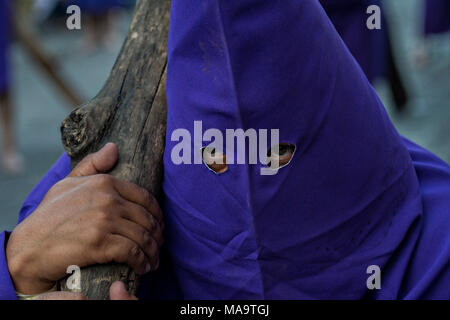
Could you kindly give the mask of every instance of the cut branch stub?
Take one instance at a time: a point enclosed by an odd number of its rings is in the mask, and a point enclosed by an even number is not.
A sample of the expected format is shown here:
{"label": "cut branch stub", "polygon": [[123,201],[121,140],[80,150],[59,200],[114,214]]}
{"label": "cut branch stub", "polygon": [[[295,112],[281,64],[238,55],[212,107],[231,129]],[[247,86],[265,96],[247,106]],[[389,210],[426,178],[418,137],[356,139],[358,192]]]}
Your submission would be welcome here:
{"label": "cut branch stub", "polygon": [[114,103],[113,99],[109,97],[94,99],[88,103],[74,110],[62,123],[61,127],[63,143],[66,151],[70,157],[76,157],[81,154],[98,139],[99,135],[106,129],[105,127],[108,122],[108,118],[111,114],[111,109]]}
{"label": "cut branch stub", "polygon": [[[135,14],[127,37],[117,60],[105,85],[96,97],[91,101],[72,112],[63,122],[61,128],[63,144],[72,161],[72,168],[78,164],[85,156],[100,149],[108,142],[113,142],[119,147],[119,162],[110,174],[114,176],[138,184],[160,198],[163,169],[162,159],[165,143],[167,109],[165,89],[170,6],[170,0],[139,0],[136,5]],[[91,299],[108,299],[110,285],[117,280],[122,280],[127,284],[131,293],[136,291],[138,278],[127,266],[118,264],[109,264],[98,266],[91,266],[81,270],[81,291]],[[60,282],[62,289],[67,290],[64,280]]]}

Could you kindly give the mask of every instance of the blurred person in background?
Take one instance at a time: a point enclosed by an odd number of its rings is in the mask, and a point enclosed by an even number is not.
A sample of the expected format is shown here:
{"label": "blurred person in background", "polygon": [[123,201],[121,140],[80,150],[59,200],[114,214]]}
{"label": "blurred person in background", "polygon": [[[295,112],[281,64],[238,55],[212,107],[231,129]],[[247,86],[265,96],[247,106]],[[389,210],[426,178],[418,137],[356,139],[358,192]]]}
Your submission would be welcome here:
{"label": "blurred person in background", "polygon": [[430,52],[429,44],[427,38],[434,36],[439,36],[446,33],[450,33],[450,0],[424,0],[423,7],[423,13],[424,25],[421,38],[417,46],[414,58],[416,66],[420,68],[428,63]]}
{"label": "blurred person in background", "polygon": [[10,10],[8,0],[0,0],[0,115],[2,128],[3,142],[3,149],[0,156],[3,169],[10,174],[17,174],[23,172],[23,157],[18,153],[14,138],[13,113],[11,101],[10,86],[9,69],[8,52],[10,37]]}
{"label": "blurred person in background", "polygon": [[450,0],[426,0],[425,6],[426,10],[425,27],[425,35],[434,34],[438,34],[448,32],[450,31]]}
{"label": "blurred person in background", "polygon": [[383,17],[381,30],[371,30],[366,27],[366,22],[369,16],[366,9],[373,4],[382,7],[382,1],[378,0],[319,0],[335,27],[350,51],[358,62],[370,82],[373,84],[380,79],[386,79],[389,83],[395,103],[396,108],[399,112],[404,110],[408,100],[407,93],[399,73],[394,57],[386,21]]}

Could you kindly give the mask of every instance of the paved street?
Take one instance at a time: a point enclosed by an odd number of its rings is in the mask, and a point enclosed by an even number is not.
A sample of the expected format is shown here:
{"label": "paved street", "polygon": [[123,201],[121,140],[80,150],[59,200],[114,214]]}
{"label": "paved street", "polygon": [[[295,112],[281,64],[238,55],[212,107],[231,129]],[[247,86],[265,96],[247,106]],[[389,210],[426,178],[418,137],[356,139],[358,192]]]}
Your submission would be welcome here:
{"label": "paved street", "polygon": [[[403,74],[411,90],[412,98],[407,114],[398,115],[393,111],[390,94],[383,83],[376,86],[396,126],[401,133],[436,153],[450,163],[450,34],[430,42],[430,54],[428,64],[422,69],[414,68],[411,61],[411,51],[415,48],[416,29],[419,22],[414,7],[417,0],[389,1],[388,9],[391,19],[396,21],[393,27],[396,43],[396,48]],[[24,199],[53,163],[63,151],[60,140],[59,125],[70,111],[70,106],[47,78],[26,54],[20,46],[13,46],[14,93],[20,149],[26,158],[26,173],[18,177],[9,177],[0,171],[0,230],[12,229],[16,222],[18,212]],[[82,94],[86,100],[96,94],[105,80],[113,64],[121,43],[114,48],[104,49],[91,54],[82,53],[81,45],[81,33],[61,29],[56,31],[41,33],[40,39],[43,46],[54,56],[60,67],[61,71]],[[131,16],[125,14],[121,19],[120,28],[123,36],[125,33]]]}

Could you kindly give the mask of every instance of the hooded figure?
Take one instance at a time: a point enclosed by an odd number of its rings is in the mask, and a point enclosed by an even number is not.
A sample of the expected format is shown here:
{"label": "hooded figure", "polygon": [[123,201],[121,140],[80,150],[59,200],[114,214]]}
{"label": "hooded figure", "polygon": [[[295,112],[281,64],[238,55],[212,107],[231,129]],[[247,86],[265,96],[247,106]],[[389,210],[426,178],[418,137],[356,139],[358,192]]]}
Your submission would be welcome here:
{"label": "hooded figure", "polygon": [[450,11],[450,1],[446,0],[425,0],[426,2],[425,8],[426,12],[425,21],[425,34],[429,35],[432,34],[436,34],[448,32],[450,31],[450,17],[449,19]]}
{"label": "hooded figure", "polygon": [[[189,299],[394,299],[449,298],[450,269],[450,168],[435,156],[401,137],[394,128],[376,94],[318,2],[307,0],[258,0],[220,1],[173,0],[169,41],[167,90],[168,110],[167,144],[164,159],[164,206],[166,227],[166,248],[172,264],[161,263],[160,272],[169,276],[158,278],[158,273],[146,278],[177,279],[180,297]],[[247,138],[245,148],[231,146],[230,129],[255,130],[259,133],[279,129],[279,139],[273,136],[269,144],[262,133],[258,135],[259,155],[282,156],[282,152],[268,152],[280,143],[295,147],[284,167],[264,175],[269,164],[263,159],[255,164],[248,164],[254,150]],[[49,188],[69,173],[69,158],[64,155],[26,201],[20,216],[22,220],[35,209]],[[196,158],[212,139],[217,153],[225,153],[226,169],[217,174]],[[3,252],[0,252],[0,298],[13,298],[14,294]],[[146,291],[159,290],[165,282],[155,285],[142,284]],[[182,164],[174,161],[183,141]],[[247,151],[245,164],[238,164],[238,156]],[[220,151],[220,132],[227,142]],[[371,277],[378,272],[381,287]],[[199,122],[205,135],[199,139]],[[184,141],[175,132],[184,131]]]}

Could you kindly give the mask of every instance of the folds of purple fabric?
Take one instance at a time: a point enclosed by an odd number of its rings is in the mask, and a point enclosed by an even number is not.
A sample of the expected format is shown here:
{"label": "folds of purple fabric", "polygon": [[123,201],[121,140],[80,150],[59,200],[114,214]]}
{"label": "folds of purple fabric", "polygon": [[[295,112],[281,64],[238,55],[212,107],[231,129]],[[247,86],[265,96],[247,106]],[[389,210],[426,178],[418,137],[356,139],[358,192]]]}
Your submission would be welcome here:
{"label": "folds of purple fabric", "polygon": [[[395,264],[395,274],[404,273],[408,265],[403,259],[413,249],[419,230],[413,228],[421,216],[422,208],[417,177],[407,149],[391,123],[376,94],[356,62],[344,45],[318,2],[307,0],[284,1],[280,0],[203,1],[201,6],[195,0],[173,0],[172,6],[168,64],[167,96],[169,109],[164,183],[169,249],[172,253],[176,272],[186,298],[269,298],[361,298],[368,294],[366,269],[372,264],[385,268]],[[179,142],[171,140],[171,133],[178,128],[187,129],[194,137],[193,122],[202,120],[204,129],[215,128],[224,133],[228,129],[279,129],[282,142],[296,144],[297,150],[290,164],[274,176],[260,176],[260,165],[229,165],[226,174],[216,175],[201,165],[173,164],[170,151]],[[397,282],[384,292],[386,297],[394,297],[400,292]],[[192,143],[192,150],[205,146]],[[402,252],[398,257],[393,252]]]}
{"label": "folds of purple fabric", "polygon": [[425,0],[425,35],[445,33],[450,31],[450,1],[446,0]]}
{"label": "folds of purple fabric", "polygon": [[[450,218],[450,167],[435,156],[399,136],[389,120],[377,96],[318,4],[309,0],[284,1],[278,0],[203,1],[200,7],[195,0],[173,0],[169,46],[167,92],[169,114],[165,158],[164,201],[167,247],[173,260],[174,272],[185,299],[245,299],[249,298],[290,299],[314,298],[449,299]],[[260,176],[260,165],[229,165],[227,173],[216,175],[203,165],[173,164],[170,154],[174,144],[171,133],[180,128],[187,129],[193,137],[193,121],[203,121],[204,129],[279,129],[281,141],[296,144],[297,150],[290,164],[273,176]],[[21,212],[22,220],[37,207],[49,188],[69,173],[70,160],[64,155],[28,198]],[[377,265],[382,271],[382,290],[367,289],[367,269]],[[12,296],[4,254],[0,254],[0,286],[9,292],[0,290],[0,297]]]}
{"label": "folds of purple fabric", "polygon": [[319,0],[348,48],[358,62],[372,84],[376,79],[387,76],[388,61],[387,27],[383,20],[381,30],[369,30],[366,26],[366,22],[369,17],[367,13],[367,8],[371,5],[377,5],[381,7],[381,1],[377,0]]}

